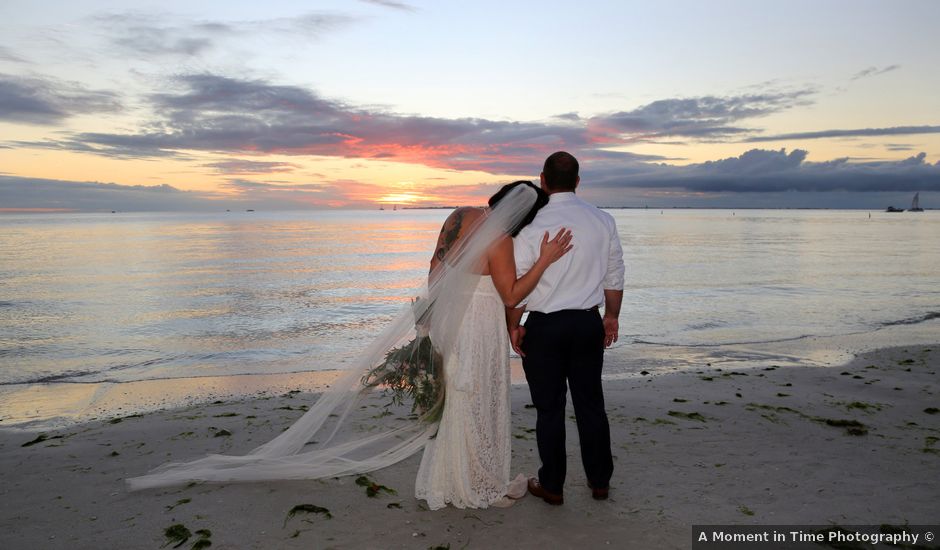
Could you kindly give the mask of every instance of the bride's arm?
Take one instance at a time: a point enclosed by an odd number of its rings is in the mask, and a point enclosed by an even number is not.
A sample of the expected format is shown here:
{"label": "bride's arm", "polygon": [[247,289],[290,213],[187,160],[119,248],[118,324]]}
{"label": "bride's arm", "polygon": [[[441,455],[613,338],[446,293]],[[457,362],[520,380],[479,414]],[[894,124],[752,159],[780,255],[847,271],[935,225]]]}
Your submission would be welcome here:
{"label": "bride's arm", "polygon": [[540,256],[531,269],[520,278],[516,280],[516,270],[512,239],[507,236],[494,245],[489,254],[489,267],[493,282],[505,305],[509,307],[515,307],[520,302],[533,290],[548,266],[563,256],[572,248],[571,242],[571,232],[563,227],[554,238],[550,240],[548,232],[544,233],[540,249]]}

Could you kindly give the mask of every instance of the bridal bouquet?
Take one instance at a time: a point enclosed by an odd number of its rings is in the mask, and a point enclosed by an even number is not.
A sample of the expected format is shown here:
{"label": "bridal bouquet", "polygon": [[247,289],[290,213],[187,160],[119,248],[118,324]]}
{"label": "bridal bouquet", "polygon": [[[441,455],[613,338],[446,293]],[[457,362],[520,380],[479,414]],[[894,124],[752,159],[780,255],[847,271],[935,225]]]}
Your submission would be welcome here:
{"label": "bridal bouquet", "polygon": [[434,422],[440,419],[443,409],[443,360],[441,355],[435,348],[426,332],[419,330],[417,337],[402,346],[388,351],[383,362],[369,371],[362,379],[362,383],[365,388],[383,386],[385,391],[391,394],[392,399],[391,404],[400,405],[409,400],[412,402],[412,412],[417,412],[425,421]]}

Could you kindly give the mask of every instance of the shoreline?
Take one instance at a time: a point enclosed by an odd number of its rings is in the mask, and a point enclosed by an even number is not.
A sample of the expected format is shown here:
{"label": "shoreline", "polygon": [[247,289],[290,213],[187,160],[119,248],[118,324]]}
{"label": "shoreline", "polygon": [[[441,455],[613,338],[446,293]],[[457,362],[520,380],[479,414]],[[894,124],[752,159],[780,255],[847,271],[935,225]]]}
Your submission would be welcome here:
{"label": "shoreline", "polygon": [[[215,548],[355,548],[376,546],[406,548],[451,544],[451,548],[490,547],[513,537],[523,548],[562,544],[640,548],[688,548],[693,524],[940,524],[935,502],[940,486],[935,474],[940,464],[940,343],[934,345],[894,347],[861,354],[844,366],[735,369],[717,367],[604,381],[616,465],[609,501],[592,501],[579,462],[575,426],[568,422],[568,475],[565,506],[551,507],[529,495],[507,509],[427,511],[412,491],[420,455],[369,475],[371,479],[398,492],[369,498],[352,477],[309,481],[199,485],[130,493],[123,482],[168,461],[192,460],[209,453],[242,454],[271,438],[299,417],[314,396],[301,393],[195,405],[80,424],[48,432],[42,438],[22,431],[0,430],[0,468],[5,478],[0,487],[0,547],[65,548],[136,544],[156,548],[165,542],[164,529],[180,523],[192,532],[208,528]],[[538,463],[533,432],[535,418],[525,386],[512,387],[513,473],[534,474]],[[291,509],[302,503],[328,509],[331,515],[299,512],[288,518]]]}
{"label": "shoreline", "polygon": [[[323,390],[341,371],[324,370],[273,374],[251,374],[166,378],[119,382],[46,382],[0,385],[0,430],[31,431],[53,430],[131,414],[144,414],[225,400],[242,401],[279,395],[294,390],[309,393]],[[808,336],[799,339],[800,349],[794,350],[794,342],[790,340],[721,345],[716,347],[625,343],[618,344],[606,354],[603,377],[605,381],[630,380],[642,377],[644,371],[656,376],[696,371],[706,367],[746,370],[757,370],[771,366],[786,368],[833,368],[849,362],[857,355],[887,347],[931,345],[940,326],[940,319],[934,319],[913,325],[886,326],[872,331],[830,336]],[[520,358],[511,356],[511,380],[514,386],[526,386]]]}

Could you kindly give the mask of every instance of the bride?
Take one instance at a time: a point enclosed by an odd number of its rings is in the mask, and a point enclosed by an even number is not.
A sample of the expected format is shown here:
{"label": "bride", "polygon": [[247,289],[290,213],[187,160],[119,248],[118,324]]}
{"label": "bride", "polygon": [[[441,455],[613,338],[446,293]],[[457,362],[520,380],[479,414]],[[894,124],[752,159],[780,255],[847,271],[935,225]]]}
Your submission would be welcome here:
{"label": "bride", "polygon": [[[527,214],[510,232],[497,239],[481,258],[480,277],[464,317],[459,338],[450,357],[444,363],[445,397],[443,413],[436,437],[427,443],[416,480],[416,497],[427,501],[430,509],[438,509],[449,503],[457,507],[482,508],[500,502],[507,493],[516,498],[525,495],[525,480],[519,481],[519,487],[509,492],[510,464],[510,395],[509,342],[504,318],[505,306],[514,307],[532,291],[547,267],[570,250],[571,233],[563,229],[549,242],[547,233],[543,237],[540,258],[529,272],[517,280],[511,238],[534,218],[537,211],[548,202],[545,194],[529,182],[517,182],[503,187],[488,203],[493,206],[520,185],[536,190],[536,201]],[[455,210],[444,223],[431,264],[431,273],[435,273],[451,248],[460,245],[467,235],[463,230],[487,215],[487,209],[463,207]],[[431,332],[432,342],[441,339]]]}
{"label": "bride", "polygon": [[[450,505],[477,508],[503,504],[508,493],[516,497],[524,495],[524,486],[510,490],[510,457],[509,346],[503,306],[514,306],[531,292],[547,268],[571,249],[571,232],[563,229],[551,240],[544,234],[538,260],[530,271],[517,280],[511,239],[548,202],[547,195],[528,181],[519,181],[505,186],[491,198],[487,208],[460,207],[444,222],[432,260],[427,290],[374,340],[302,417],[279,436],[243,456],[211,455],[191,462],[166,464],[143,476],[126,480],[132,490],[168,486],[194,481],[222,482],[320,478],[367,473],[396,463],[424,448],[415,488],[416,497],[426,500],[431,510]],[[394,402],[386,405],[388,415],[411,402],[412,415],[383,423],[380,415],[365,425],[355,414],[391,390]]]}

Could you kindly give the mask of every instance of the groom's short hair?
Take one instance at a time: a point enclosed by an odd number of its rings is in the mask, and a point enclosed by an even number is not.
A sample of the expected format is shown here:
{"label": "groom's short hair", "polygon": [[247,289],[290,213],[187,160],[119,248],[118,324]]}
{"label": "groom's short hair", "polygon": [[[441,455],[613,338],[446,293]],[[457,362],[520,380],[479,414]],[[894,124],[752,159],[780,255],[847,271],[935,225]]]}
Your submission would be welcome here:
{"label": "groom's short hair", "polygon": [[542,172],[545,177],[545,183],[549,190],[554,191],[573,191],[576,187],[578,178],[579,164],[575,157],[568,153],[563,151],[552,153],[545,161]]}

